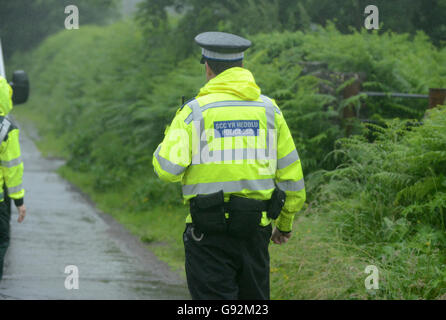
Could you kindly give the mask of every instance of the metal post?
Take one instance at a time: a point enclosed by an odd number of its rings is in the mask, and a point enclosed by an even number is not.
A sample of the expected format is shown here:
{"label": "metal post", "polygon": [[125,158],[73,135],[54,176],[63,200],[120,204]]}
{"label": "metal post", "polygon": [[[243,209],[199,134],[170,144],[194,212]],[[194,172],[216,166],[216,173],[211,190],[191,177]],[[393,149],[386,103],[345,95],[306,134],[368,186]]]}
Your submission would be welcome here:
{"label": "metal post", "polygon": [[446,103],[446,89],[436,88],[433,88],[429,89],[429,108],[434,108],[438,106],[439,105],[445,105]]}
{"label": "metal post", "polygon": [[[355,80],[353,83],[343,89],[343,99],[347,99],[354,96],[359,94],[360,92],[361,87],[361,83],[359,79],[359,76],[355,74],[354,76]],[[352,129],[352,120],[355,116],[355,112],[353,104],[348,106],[345,106],[343,110],[343,117],[346,121],[346,136],[350,136]]]}
{"label": "metal post", "polygon": [[1,41],[1,38],[0,40],[0,76],[6,79],[6,73],[4,64],[3,53]]}

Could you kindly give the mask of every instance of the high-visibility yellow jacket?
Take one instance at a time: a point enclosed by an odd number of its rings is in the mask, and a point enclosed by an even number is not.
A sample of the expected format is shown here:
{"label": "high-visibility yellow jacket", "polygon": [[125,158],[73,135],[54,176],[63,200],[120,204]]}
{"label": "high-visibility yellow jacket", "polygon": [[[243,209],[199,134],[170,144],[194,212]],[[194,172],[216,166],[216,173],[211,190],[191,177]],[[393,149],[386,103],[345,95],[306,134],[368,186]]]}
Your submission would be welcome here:
{"label": "high-visibility yellow jacket", "polygon": [[[295,213],[301,209],[306,197],[301,163],[290,131],[282,114],[275,101],[261,94],[260,88],[256,85],[253,75],[247,69],[235,67],[223,72],[208,82],[200,91],[197,97],[178,110],[171,124],[166,130],[164,139],[154,153],[153,162],[155,173],[164,181],[181,182],[184,203],[199,194],[208,194],[223,190],[226,202],[231,194],[258,200],[269,200],[276,186],[286,192],[286,202],[276,222],[276,226],[283,232],[291,231]],[[261,225],[266,225],[271,222],[264,211]],[[189,214],[185,222],[192,222]]]}
{"label": "high-visibility yellow jacket", "polygon": [[0,142],[1,140],[0,151],[0,202],[4,200],[3,186],[6,186],[9,197],[15,200],[16,205],[22,204],[25,193],[22,183],[23,171],[23,163],[21,159],[21,156],[19,140],[19,130],[6,116],[12,109],[12,89],[4,78],[0,76]]}

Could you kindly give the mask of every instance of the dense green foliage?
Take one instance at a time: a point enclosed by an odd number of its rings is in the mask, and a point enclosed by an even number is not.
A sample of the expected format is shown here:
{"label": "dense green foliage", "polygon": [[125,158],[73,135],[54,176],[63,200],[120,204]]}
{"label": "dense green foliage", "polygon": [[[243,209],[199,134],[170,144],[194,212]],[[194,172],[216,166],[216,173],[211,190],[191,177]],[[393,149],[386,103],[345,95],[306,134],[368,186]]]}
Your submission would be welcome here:
{"label": "dense green foliage", "polygon": [[76,5],[79,10],[79,19],[80,25],[94,23],[101,24],[118,14],[116,10],[118,2],[117,0],[35,0],[31,1],[27,0],[0,0],[0,38],[2,39],[4,52],[6,58],[10,57],[14,52],[20,51],[29,50],[38,44],[47,36],[64,29],[64,21],[68,15],[65,12],[65,7],[69,5]]}
{"label": "dense green foliage", "polygon": [[359,136],[339,140],[335,152],[336,156],[342,158],[342,165],[332,171],[320,173],[324,183],[320,184],[314,204],[321,213],[325,214],[345,241],[352,242],[374,257],[381,270],[386,270],[385,281],[381,294],[388,298],[437,298],[446,293],[446,225],[446,108],[431,111],[421,126],[408,130],[404,122],[395,120],[388,123],[389,127],[376,132],[377,138],[374,143],[369,143]]}
{"label": "dense green foliage", "polygon": [[[275,98],[284,112],[304,162],[304,172],[309,173],[318,168],[333,166],[334,162],[323,162],[328,151],[332,150],[334,141],[344,135],[342,115],[342,109],[354,103],[361,118],[386,118],[397,117],[418,119],[422,117],[426,108],[427,101],[405,101],[385,98],[377,99],[368,99],[363,108],[361,101],[365,101],[360,94],[345,101],[342,96],[342,88],[349,83],[348,78],[342,81],[343,72],[364,72],[367,78],[362,87],[370,91],[427,93],[429,87],[446,87],[446,50],[438,51],[431,45],[426,37],[420,34],[411,42],[406,35],[385,34],[381,36],[364,32],[351,35],[343,35],[331,26],[318,32],[306,33],[276,33],[261,35],[254,38],[254,47],[249,54],[247,67],[253,71],[259,84],[265,93]],[[306,61],[320,61],[328,63],[327,70],[306,71]]]}
{"label": "dense green foliage", "polygon": [[[309,30],[314,29],[317,25],[326,26],[327,21],[334,21],[338,30],[348,34],[353,30],[359,31],[364,28],[365,8],[371,4],[376,5],[379,10],[380,31],[385,32],[390,31],[414,34],[420,30],[425,31],[437,45],[444,45],[446,38],[446,24],[444,18],[446,14],[446,0],[399,0],[395,1],[381,0],[370,1],[364,0],[251,0],[244,1],[228,0],[210,1],[206,0],[144,0],[141,4],[141,9],[138,15],[144,26],[150,30],[162,28],[164,37],[176,38],[177,51],[179,55],[192,52],[193,48],[191,41],[197,33],[212,30],[219,30],[241,34],[246,36],[256,34],[260,32]],[[167,22],[168,12],[174,11],[181,14],[176,25],[170,29]]]}
{"label": "dense green foliage", "polygon": [[[368,264],[375,264],[385,273],[379,298],[436,298],[445,294],[445,230],[444,219],[446,199],[445,160],[445,112],[433,112],[429,118],[423,119],[427,101],[421,100],[408,101],[384,98],[367,99],[360,95],[345,100],[342,95],[343,88],[350,83],[347,73],[354,72],[367,74],[363,87],[369,90],[427,93],[428,87],[446,87],[446,49],[437,49],[422,32],[415,36],[361,32],[344,35],[331,25],[308,32],[270,32],[249,37],[255,45],[247,52],[246,67],[252,71],[263,93],[276,99],[291,129],[304,166],[311,208],[308,212],[324,220],[324,227],[319,223],[316,232],[328,232],[321,239],[339,239],[355,248],[352,252],[343,250],[341,255],[350,257],[358,270],[357,256]],[[53,135],[65,145],[70,171],[89,175],[92,192],[123,194],[121,206],[135,214],[150,210],[156,205],[172,205],[180,202],[178,185],[165,184],[156,179],[151,164],[152,153],[162,138],[164,130],[181,104],[181,95],[191,99],[205,82],[203,66],[199,64],[199,49],[186,58],[180,58],[162,36],[164,25],[145,32],[153,32],[148,51],[145,33],[130,20],[105,27],[85,27],[75,32],[62,32],[50,37],[31,54],[15,55],[13,62],[29,71],[32,85],[32,96],[26,112],[38,120],[46,135]],[[406,121],[390,120],[387,130],[373,125],[374,144],[362,136],[370,136],[360,122],[356,120],[354,131],[357,135],[346,139],[342,110],[354,105],[361,116],[378,119],[400,118],[422,120],[425,124],[410,131],[405,130]],[[361,270],[353,288],[348,286],[324,296],[313,294],[308,297],[365,297],[351,293],[363,286]],[[275,297],[303,298],[306,294],[283,282]],[[316,260],[321,274],[330,259]],[[305,268],[303,273],[317,283],[316,274]],[[343,268],[339,266],[330,270],[337,272]]]}

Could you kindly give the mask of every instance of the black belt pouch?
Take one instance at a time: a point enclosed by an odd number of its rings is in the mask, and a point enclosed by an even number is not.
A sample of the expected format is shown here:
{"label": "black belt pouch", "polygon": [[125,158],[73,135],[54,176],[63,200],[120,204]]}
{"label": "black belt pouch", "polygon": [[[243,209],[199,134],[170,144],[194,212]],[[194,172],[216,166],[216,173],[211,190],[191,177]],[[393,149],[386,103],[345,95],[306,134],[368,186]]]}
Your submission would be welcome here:
{"label": "black belt pouch", "polygon": [[248,238],[259,229],[259,225],[262,217],[262,211],[264,211],[264,205],[262,201],[240,197],[235,196],[231,195],[229,205],[228,212],[229,210],[228,232],[231,236],[242,238]]}
{"label": "black belt pouch", "polygon": [[280,214],[286,200],[286,193],[278,188],[276,188],[273,193],[268,206],[267,216],[271,219],[276,220]]}
{"label": "black belt pouch", "polygon": [[224,209],[224,195],[223,190],[215,193],[204,195],[199,195],[190,200],[190,210],[193,223],[199,231],[206,233],[221,233],[226,231],[226,221]]}

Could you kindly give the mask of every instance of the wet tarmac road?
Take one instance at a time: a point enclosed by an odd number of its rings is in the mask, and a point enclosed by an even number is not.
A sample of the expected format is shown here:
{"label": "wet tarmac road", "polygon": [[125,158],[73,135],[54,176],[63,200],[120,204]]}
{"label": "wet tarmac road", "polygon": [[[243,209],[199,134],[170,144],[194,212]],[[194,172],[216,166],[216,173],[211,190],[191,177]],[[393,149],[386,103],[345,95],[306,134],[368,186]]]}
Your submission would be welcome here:
{"label": "wet tarmac road", "polygon": [[[49,160],[42,157],[31,139],[26,136],[22,129],[21,134],[22,155],[25,167],[24,182],[26,191],[25,202],[27,209],[27,216],[22,224],[17,223],[17,209],[13,207],[11,226],[11,245],[6,256],[4,277],[0,284],[0,299],[162,299],[190,299],[184,280],[169,270],[166,264],[160,261],[135,238],[109,216],[98,211],[79,193],[68,183],[59,177],[53,170],[63,164],[60,160]],[[76,266],[78,271],[78,289],[67,290],[65,286],[66,278],[74,275],[71,271],[66,274],[64,269],[70,265]]]}

